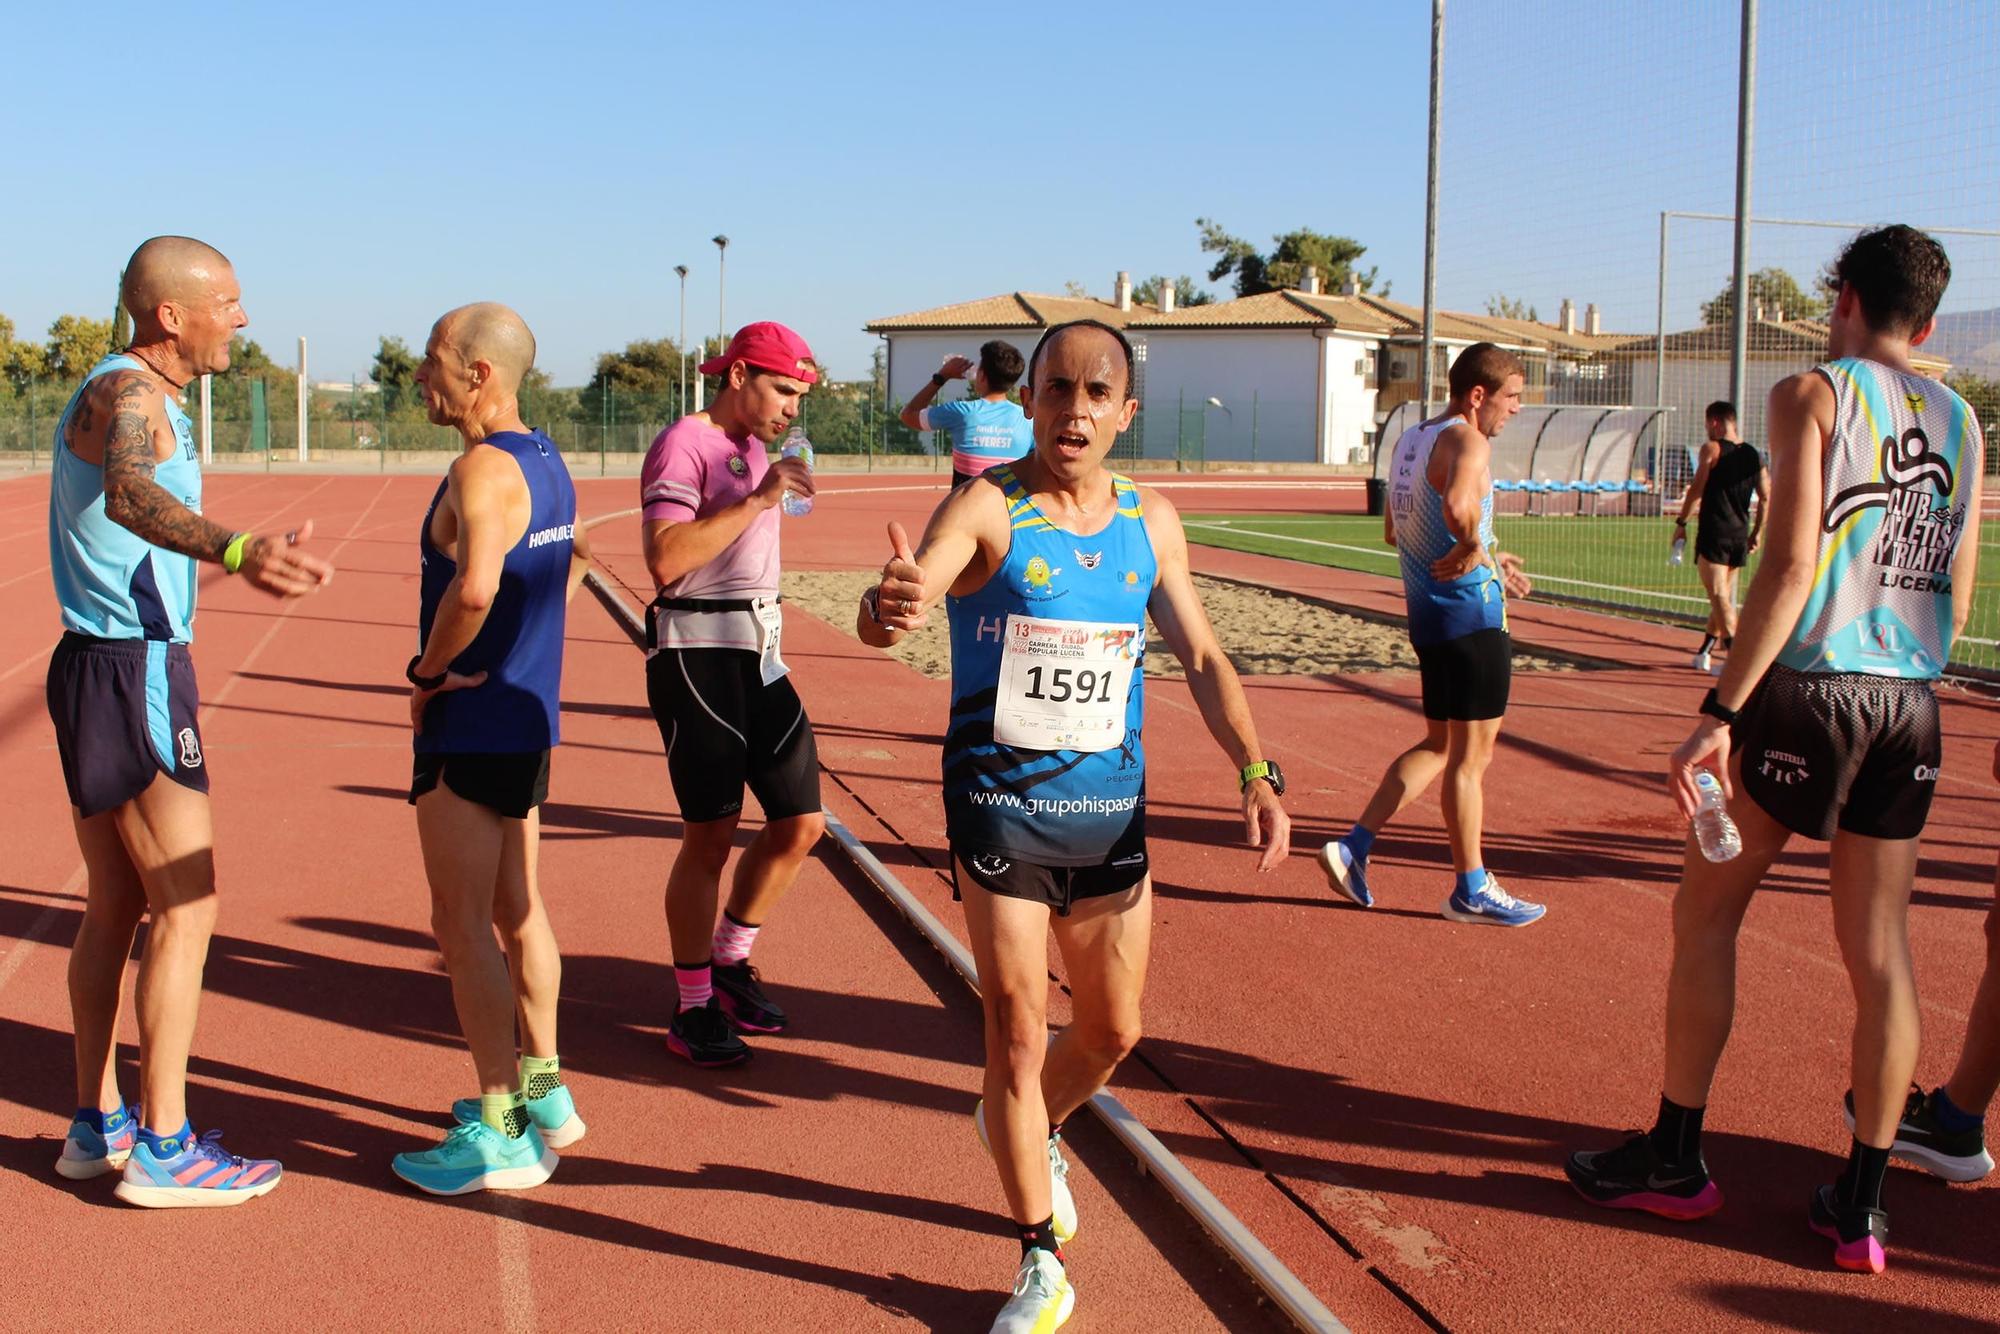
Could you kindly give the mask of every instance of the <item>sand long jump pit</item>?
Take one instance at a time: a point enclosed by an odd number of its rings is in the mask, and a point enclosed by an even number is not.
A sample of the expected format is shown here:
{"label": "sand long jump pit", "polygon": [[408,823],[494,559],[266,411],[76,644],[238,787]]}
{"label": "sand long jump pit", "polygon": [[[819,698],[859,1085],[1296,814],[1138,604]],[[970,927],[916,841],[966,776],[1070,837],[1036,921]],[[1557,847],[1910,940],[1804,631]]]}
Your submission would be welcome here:
{"label": "sand long jump pit", "polygon": [[[1417,661],[1402,627],[1351,615],[1287,592],[1195,575],[1194,581],[1224,649],[1241,675],[1333,675],[1416,669]],[[875,570],[783,572],[781,588],[785,598],[851,635],[858,598],[880,578]],[[949,635],[941,608],[926,626],[886,652],[935,680],[949,678]],[[1149,621],[1148,675],[1180,678],[1185,672]],[[1515,671],[1575,671],[1574,664],[1517,649],[1512,663]]]}

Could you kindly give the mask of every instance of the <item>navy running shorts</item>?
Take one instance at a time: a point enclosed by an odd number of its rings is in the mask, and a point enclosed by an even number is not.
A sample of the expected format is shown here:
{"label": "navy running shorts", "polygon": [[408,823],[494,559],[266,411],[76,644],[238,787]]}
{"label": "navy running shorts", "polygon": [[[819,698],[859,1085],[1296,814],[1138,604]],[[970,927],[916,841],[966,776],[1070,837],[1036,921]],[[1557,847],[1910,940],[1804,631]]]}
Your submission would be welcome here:
{"label": "navy running shorts", "polygon": [[1511,637],[1507,631],[1496,628],[1482,630],[1438,644],[1415,646],[1421,672],[1423,716],[1432,721],[1472,721],[1503,717],[1509,700],[1511,680]]}
{"label": "navy running shorts", "polygon": [[441,785],[464,800],[492,809],[505,818],[524,819],[547,800],[551,752],[548,747],[536,751],[512,753],[479,753],[415,754],[410,804]]}
{"label": "navy running shorts", "polygon": [[1732,739],[1741,761],[1741,786],[1756,804],[1785,828],[1813,839],[1830,840],[1837,830],[1872,838],[1900,840],[1918,837],[1927,821],[1941,762],[1941,733],[1938,706],[1930,681],[1854,673],[1803,673],[1775,664],[1761,681],[1732,728]]}
{"label": "navy running shorts", "polygon": [[209,789],[198,724],[199,693],[187,644],[131,639],[100,639],[68,631],[58,643],[47,670],[46,695],[70,802],[87,818],[112,810],[140,795],[161,772],[191,790],[206,793]]}
{"label": "navy running shorts", "polygon": [[821,812],[818,757],[813,729],[788,674],[767,686],[761,679],[759,654],[728,648],[661,648],[647,660],[647,697],[666,750],[670,781],[684,822],[704,823],[737,815],[742,811],[746,784],[769,821]]}
{"label": "navy running shorts", "polygon": [[1138,824],[1120,840],[1103,862],[1079,866],[1050,866],[1021,860],[1008,853],[952,847],[953,897],[962,900],[961,871],[975,884],[990,893],[1041,903],[1063,918],[1069,916],[1074,905],[1081,901],[1124,894],[1145,879],[1150,869],[1144,825]]}

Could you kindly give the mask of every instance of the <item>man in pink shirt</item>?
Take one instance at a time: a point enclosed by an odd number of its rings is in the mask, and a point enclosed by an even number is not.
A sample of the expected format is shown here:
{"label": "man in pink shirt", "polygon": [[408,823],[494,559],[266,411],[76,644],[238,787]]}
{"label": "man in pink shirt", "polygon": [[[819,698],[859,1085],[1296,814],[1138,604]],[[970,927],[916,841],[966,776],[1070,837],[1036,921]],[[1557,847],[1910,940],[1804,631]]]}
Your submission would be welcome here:
{"label": "man in pink shirt", "polygon": [[[679,993],[668,1048],[700,1066],[731,1066],[752,1054],[738,1032],[781,1032],[788,1017],[764,992],[748,956],[759,929],[823,831],[815,740],[780,653],[779,507],[784,491],[813,494],[811,469],[799,459],[771,459],[765,446],[785,435],[818,374],[806,341],[784,325],[762,321],[740,329],[725,352],[698,369],[723,381],[710,408],[680,419],[654,441],[641,472],[644,548],[658,594],[649,612],[648,697],[666,748],[670,778],[684,824],[682,845],[669,876],[664,901]],[[739,858],[722,921],[716,922],[720,882],[742,811],[746,783],[767,821]]]}

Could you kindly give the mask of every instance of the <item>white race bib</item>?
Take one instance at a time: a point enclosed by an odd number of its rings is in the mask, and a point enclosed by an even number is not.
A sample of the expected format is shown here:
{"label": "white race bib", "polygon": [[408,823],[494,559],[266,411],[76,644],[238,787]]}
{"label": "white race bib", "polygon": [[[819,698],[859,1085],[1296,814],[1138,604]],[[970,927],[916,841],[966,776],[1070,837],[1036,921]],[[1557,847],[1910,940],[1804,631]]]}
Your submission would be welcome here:
{"label": "white race bib", "polygon": [[789,669],[780,656],[780,647],[782,631],[782,614],[778,600],[774,599],[755,599],[753,606],[758,628],[758,648],[761,681],[767,686],[784,677]]}
{"label": "white race bib", "polygon": [[1011,613],[1005,622],[994,722],[995,742],[1018,749],[1102,752],[1124,743],[1131,677],[1143,644],[1143,627],[1126,624],[1053,620]]}

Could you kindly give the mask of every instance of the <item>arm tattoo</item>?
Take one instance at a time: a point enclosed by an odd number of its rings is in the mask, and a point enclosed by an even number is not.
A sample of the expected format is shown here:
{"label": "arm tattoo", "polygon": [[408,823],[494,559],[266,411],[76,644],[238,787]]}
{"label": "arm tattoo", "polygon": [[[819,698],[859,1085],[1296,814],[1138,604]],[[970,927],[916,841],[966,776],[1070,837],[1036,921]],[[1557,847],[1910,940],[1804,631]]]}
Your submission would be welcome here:
{"label": "arm tattoo", "polygon": [[156,464],[149,418],[140,406],[145,386],[120,388],[103,458],[106,516],[154,545],[202,560],[219,561],[233,533],[194,512],[154,481]]}

